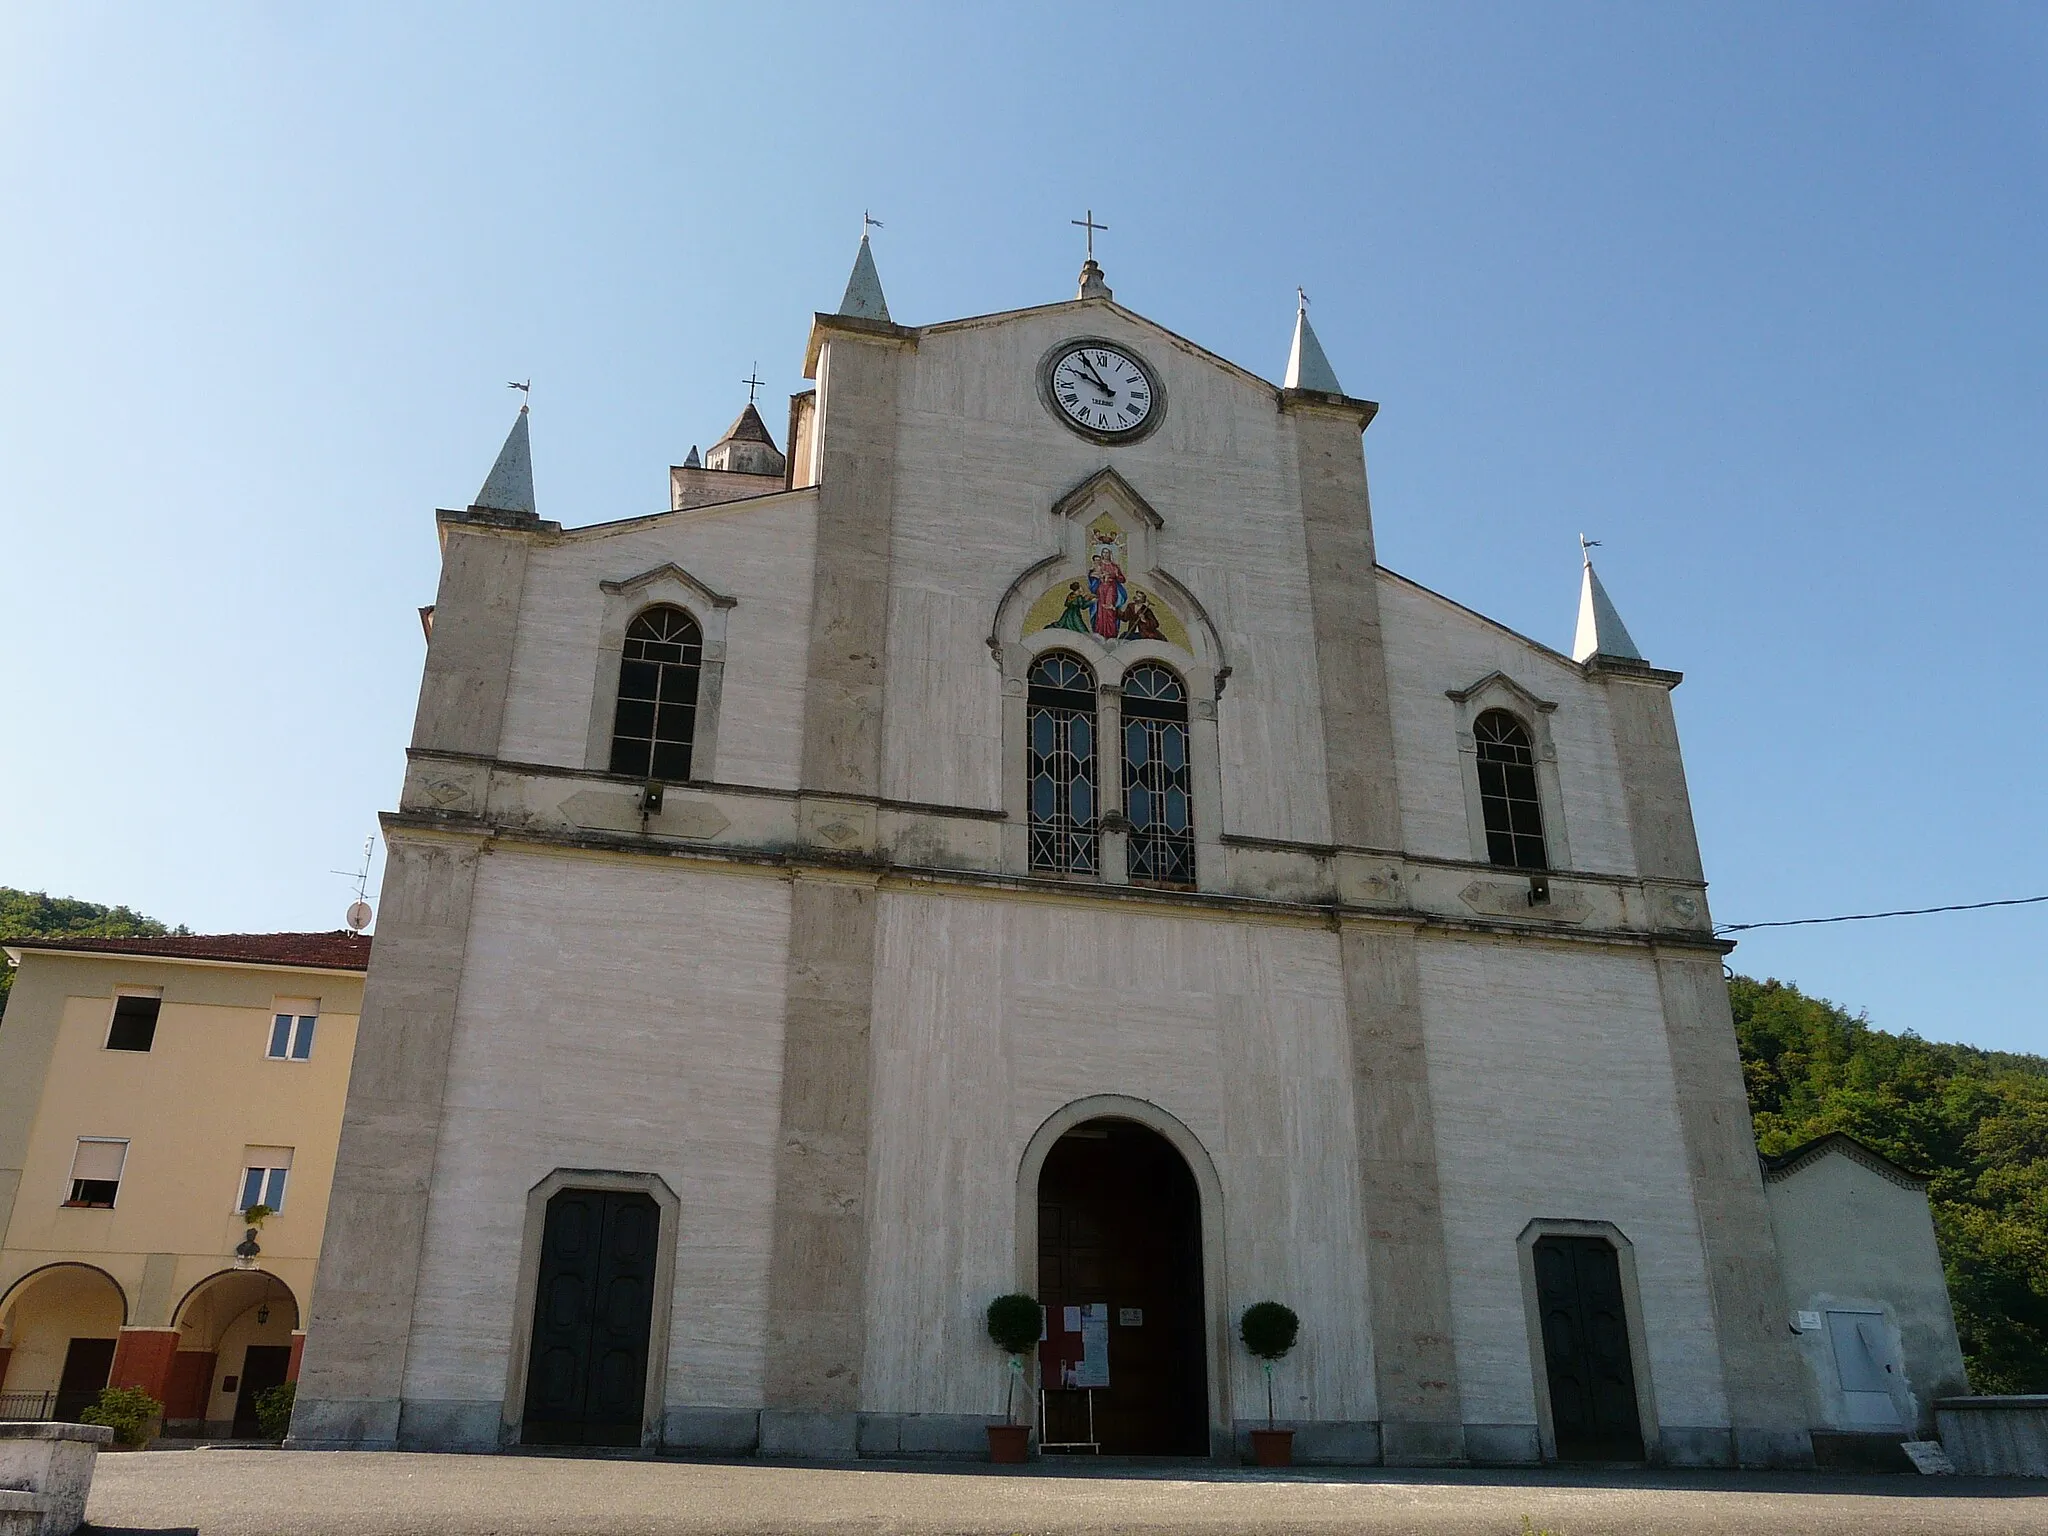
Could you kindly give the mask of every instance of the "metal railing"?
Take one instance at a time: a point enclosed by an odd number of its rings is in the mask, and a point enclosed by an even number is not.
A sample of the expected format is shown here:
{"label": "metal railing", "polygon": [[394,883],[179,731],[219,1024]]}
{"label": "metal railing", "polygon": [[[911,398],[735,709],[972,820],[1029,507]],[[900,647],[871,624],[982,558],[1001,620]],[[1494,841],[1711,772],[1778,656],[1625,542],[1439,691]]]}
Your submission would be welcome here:
{"label": "metal railing", "polygon": [[0,1421],[47,1421],[54,1418],[58,1395],[54,1392],[17,1392],[13,1393],[0,1393]]}

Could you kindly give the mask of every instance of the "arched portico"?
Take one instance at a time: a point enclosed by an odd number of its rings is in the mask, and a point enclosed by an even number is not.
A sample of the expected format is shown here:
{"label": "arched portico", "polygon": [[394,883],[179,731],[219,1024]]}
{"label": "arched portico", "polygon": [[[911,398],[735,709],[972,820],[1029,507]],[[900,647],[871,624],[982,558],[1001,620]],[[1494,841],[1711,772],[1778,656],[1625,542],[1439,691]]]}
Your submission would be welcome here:
{"label": "arched portico", "polygon": [[[107,1383],[117,1345],[129,1312],[127,1294],[111,1274],[93,1265],[68,1261],[39,1267],[18,1278],[0,1297],[0,1391],[13,1401],[6,1411],[23,1416],[73,1417],[92,1402]],[[54,1405],[39,1401],[53,1395]]]}
{"label": "arched portico", "polygon": [[172,1317],[179,1337],[163,1390],[167,1431],[244,1436],[256,1434],[255,1402],[265,1391],[295,1377],[301,1310],[297,1297],[282,1279],[263,1269],[219,1270],[195,1283],[181,1299]]}
{"label": "arched portico", "polygon": [[1062,1138],[1094,1121],[1123,1121],[1144,1127],[1163,1139],[1180,1157],[1194,1181],[1199,1207],[1205,1364],[1209,1454],[1222,1458],[1233,1453],[1233,1435],[1224,1405],[1232,1400],[1229,1394],[1230,1338],[1226,1281],[1222,1184],[1206,1149],[1190,1129],[1174,1115],[1149,1101],[1123,1095],[1101,1094],[1073,1101],[1052,1114],[1030,1138],[1020,1161],[1016,1189],[1016,1273],[1020,1290],[1040,1294],[1040,1190],[1047,1159]]}

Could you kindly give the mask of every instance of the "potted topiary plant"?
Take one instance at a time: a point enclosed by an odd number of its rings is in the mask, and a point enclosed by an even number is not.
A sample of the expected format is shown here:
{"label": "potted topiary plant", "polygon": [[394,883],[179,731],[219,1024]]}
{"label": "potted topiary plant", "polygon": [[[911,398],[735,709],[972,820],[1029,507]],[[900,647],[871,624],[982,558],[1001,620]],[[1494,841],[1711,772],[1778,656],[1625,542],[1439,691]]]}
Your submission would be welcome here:
{"label": "potted topiary plant", "polygon": [[1300,1326],[1298,1315],[1282,1303],[1263,1301],[1247,1308],[1240,1319],[1240,1336],[1248,1351],[1263,1362],[1268,1402],[1268,1427],[1250,1431],[1255,1461],[1261,1467],[1283,1467],[1291,1465],[1293,1430],[1275,1428],[1272,1379],[1274,1363],[1283,1357],[1295,1346]]}
{"label": "potted topiary plant", "polygon": [[988,1307],[986,1317],[988,1333],[993,1342],[1010,1357],[1006,1372],[1005,1423],[986,1426],[992,1462],[1003,1464],[1022,1464],[1027,1460],[1031,1425],[1015,1422],[1014,1406],[1017,1389],[1025,1374],[1024,1356],[1037,1345],[1043,1330],[1043,1311],[1034,1297],[1020,1292],[997,1297]]}
{"label": "potted topiary plant", "polygon": [[115,1431],[111,1449],[128,1450],[140,1449],[150,1441],[160,1427],[163,1405],[141,1388],[108,1387],[101,1390],[96,1401],[80,1413],[80,1422],[110,1427]]}

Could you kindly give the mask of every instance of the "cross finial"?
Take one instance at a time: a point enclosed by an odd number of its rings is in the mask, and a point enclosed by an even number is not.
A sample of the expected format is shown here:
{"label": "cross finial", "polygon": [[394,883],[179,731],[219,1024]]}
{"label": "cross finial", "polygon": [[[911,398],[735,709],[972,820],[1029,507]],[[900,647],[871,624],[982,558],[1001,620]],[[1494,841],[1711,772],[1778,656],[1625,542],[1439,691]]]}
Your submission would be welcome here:
{"label": "cross finial", "polygon": [[1099,231],[1106,232],[1110,227],[1093,222],[1092,208],[1086,211],[1085,220],[1070,221],[1075,227],[1083,227],[1086,232],[1086,259],[1093,262],[1092,238],[1094,233]]}
{"label": "cross finial", "polygon": [[749,377],[743,378],[740,382],[747,384],[749,388],[749,405],[754,404],[756,391],[765,382],[758,377],[758,363],[756,362]]}
{"label": "cross finial", "polygon": [[863,214],[863,239],[867,239],[868,231],[872,228],[884,228],[882,221],[873,218],[869,212],[864,209]]}
{"label": "cross finial", "polygon": [[1590,565],[1590,547],[1600,547],[1601,541],[1590,540],[1582,533],[1579,537],[1582,553],[1582,558],[1585,564]]}

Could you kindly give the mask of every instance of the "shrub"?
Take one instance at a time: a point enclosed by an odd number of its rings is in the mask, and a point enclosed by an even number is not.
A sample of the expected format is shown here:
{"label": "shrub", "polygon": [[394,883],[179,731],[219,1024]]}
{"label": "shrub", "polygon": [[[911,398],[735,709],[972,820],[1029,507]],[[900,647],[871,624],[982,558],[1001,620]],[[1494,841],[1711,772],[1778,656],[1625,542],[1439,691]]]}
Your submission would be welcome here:
{"label": "shrub", "polygon": [[1007,1354],[1018,1355],[1026,1353],[1040,1340],[1043,1324],[1040,1304],[1029,1294],[1014,1293],[996,1298],[987,1309],[988,1336]]}
{"label": "shrub", "polygon": [[1266,1301],[1249,1306],[1241,1317],[1240,1336],[1250,1353],[1265,1361],[1275,1361],[1283,1357],[1294,1347],[1300,1326],[1298,1315],[1282,1303]]}
{"label": "shrub", "polygon": [[296,1385],[293,1381],[269,1389],[258,1395],[254,1407],[262,1433],[267,1439],[282,1440],[288,1431],[295,1402]]}
{"label": "shrub", "polygon": [[164,1405],[139,1388],[108,1387],[101,1391],[96,1402],[80,1414],[80,1422],[111,1427],[119,1444],[134,1446],[144,1444],[152,1427],[160,1418]]}

